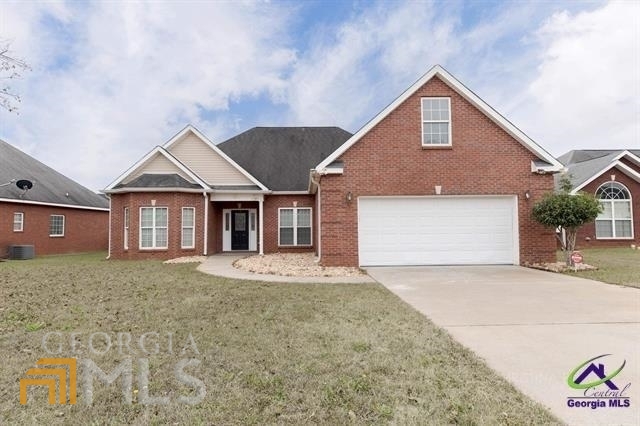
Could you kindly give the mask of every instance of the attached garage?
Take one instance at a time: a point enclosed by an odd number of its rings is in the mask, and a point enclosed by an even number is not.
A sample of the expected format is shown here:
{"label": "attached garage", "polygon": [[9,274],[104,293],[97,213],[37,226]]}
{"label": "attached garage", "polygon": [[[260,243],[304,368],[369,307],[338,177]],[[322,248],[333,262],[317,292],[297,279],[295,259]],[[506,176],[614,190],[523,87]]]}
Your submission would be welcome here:
{"label": "attached garage", "polygon": [[517,200],[515,196],[418,196],[414,197],[358,197],[358,246],[359,262],[361,266],[508,264],[519,264]]}

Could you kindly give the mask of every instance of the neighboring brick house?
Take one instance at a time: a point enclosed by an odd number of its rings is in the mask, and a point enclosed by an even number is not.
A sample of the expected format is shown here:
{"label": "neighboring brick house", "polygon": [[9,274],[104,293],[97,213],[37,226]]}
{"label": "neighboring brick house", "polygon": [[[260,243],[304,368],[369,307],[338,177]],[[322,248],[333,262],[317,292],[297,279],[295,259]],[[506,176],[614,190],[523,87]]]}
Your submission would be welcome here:
{"label": "neighboring brick house", "polygon": [[566,174],[569,178],[573,186],[572,194],[581,191],[593,194],[600,199],[604,209],[595,221],[584,226],[579,230],[576,242],[577,248],[625,246],[640,244],[640,239],[637,234],[640,227],[640,150],[573,150],[558,158],[566,167]]}
{"label": "neighboring brick house", "polygon": [[[35,254],[40,255],[87,252],[104,250],[108,249],[108,200],[103,196],[95,193],[38,161],[4,141],[0,140],[0,257],[8,257],[9,247],[19,245],[34,246]],[[22,185],[26,180],[31,184],[31,188]]]}
{"label": "neighboring brick house", "polygon": [[531,219],[532,205],[553,187],[553,174],[563,169],[560,163],[441,67],[437,65],[354,135],[334,127],[254,128],[216,146],[190,125],[161,147],[156,147],[104,190],[111,197],[111,258],[166,258],[196,254],[242,251],[269,253],[280,251],[315,251],[322,264],[353,266],[453,264],[514,264],[555,260],[554,234]]}

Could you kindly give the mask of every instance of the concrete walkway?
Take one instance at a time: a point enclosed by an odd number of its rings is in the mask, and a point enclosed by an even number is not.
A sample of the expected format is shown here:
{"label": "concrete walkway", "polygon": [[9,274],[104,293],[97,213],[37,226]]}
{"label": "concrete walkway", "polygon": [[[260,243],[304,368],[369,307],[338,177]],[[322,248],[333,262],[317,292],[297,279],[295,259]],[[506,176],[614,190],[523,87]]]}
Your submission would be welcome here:
{"label": "concrete walkway", "polygon": [[244,280],[272,282],[303,283],[370,283],[375,282],[372,278],[367,275],[355,277],[295,277],[253,273],[235,268],[233,264],[236,260],[247,256],[245,255],[235,255],[221,254],[208,257],[206,261],[200,264],[197,269],[204,273],[229,278]]}
{"label": "concrete walkway", "polygon": [[[559,418],[572,425],[640,425],[640,289],[616,286],[579,278],[513,266],[484,266],[480,267],[438,267],[368,268],[370,275],[449,333],[457,340],[483,358],[489,366],[529,396],[545,405]],[[604,365],[606,374],[610,374],[626,360],[626,366],[612,381],[620,390],[630,383],[625,395],[630,397],[630,408],[607,408],[569,407],[569,398],[582,397],[573,401],[584,401],[585,391],[571,388],[567,383],[570,372],[584,362],[602,354],[612,354],[595,361]],[[594,372],[582,384],[598,381]],[[605,383],[596,387],[598,391],[609,390]],[[601,398],[604,404],[609,404],[609,399]]]}

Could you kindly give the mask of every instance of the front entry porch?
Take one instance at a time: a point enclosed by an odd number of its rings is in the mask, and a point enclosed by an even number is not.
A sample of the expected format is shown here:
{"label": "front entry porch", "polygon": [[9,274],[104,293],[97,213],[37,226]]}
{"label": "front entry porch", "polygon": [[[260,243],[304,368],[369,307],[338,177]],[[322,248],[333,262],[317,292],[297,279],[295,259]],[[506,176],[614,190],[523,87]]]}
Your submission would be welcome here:
{"label": "front entry porch", "polygon": [[210,232],[209,253],[256,252],[264,255],[264,248],[262,243],[264,234],[263,229],[264,225],[263,214],[264,195],[253,193],[212,193],[210,202],[211,212],[209,224]]}
{"label": "front entry porch", "polygon": [[223,209],[223,221],[222,226],[223,240],[222,252],[235,251],[257,251],[257,209]]}

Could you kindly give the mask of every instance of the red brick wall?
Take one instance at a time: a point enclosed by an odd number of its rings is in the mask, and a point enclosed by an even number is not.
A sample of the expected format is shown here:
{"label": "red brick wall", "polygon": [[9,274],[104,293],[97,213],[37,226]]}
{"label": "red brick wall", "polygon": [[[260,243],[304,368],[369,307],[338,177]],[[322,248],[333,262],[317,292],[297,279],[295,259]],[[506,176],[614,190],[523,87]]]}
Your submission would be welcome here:
{"label": "red brick wall", "polygon": [[[627,239],[596,240],[595,222],[587,224],[579,230],[576,242],[576,248],[581,249],[593,247],[611,247],[628,246],[632,244],[640,245],[640,184],[627,176],[616,167],[608,170],[581,190],[595,195],[596,190],[604,183],[611,181],[611,176],[613,173],[616,177],[615,181],[625,185],[631,194],[632,203],[633,225],[634,239]],[[627,165],[637,168],[638,167],[629,163]]]}
{"label": "red brick wall", "polygon": [[[315,195],[271,195],[265,197],[264,208],[264,237],[265,241],[264,252],[269,253],[280,252],[284,253],[295,252],[307,252],[314,251],[317,238],[317,218],[315,200]],[[294,203],[297,203],[297,207],[312,207],[312,246],[300,247],[282,247],[278,246],[278,236],[279,232],[278,223],[278,208],[289,208],[294,207]]]}
{"label": "red brick wall", "polygon": [[[536,157],[483,114],[439,79],[434,77],[369,132],[340,158],[344,163],[344,175],[325,175],[321,181],[322,213],[322,262],[326,265],[358,265],[357,246],[357,197],[367,195],[435,195],[434,186],[441,185],[443,195],[472,195],[490,194],[518,196],[520,247],[520,259],[522,263],[555,260],[555,244],[553,232],[536,223],[531,217],[531,207],[544,193],[553,190],[553,179],[551,175],[539,175],[531,172],[531,163]],[[451,96],[452,120],[452,148],[423,149],[421,143],[421,99],[425,96]],[[351,203],[346,202],[345,195],[350,190],[354,197]],[[524,192],[530,190],[531,200],[525,200]]]}
{"label": "red brick wall", "polygon": [[[111,194],[111,247],[110,254],[113,259],[167,259],[185,256],[203,255],[204,240],[203,236],[204,228],[204,196],[200,193],[183,193],[151,192],[145,193]],[[140,207],[152,207],[155,199],[155,207],[168,207],[168,248],[159,250],[139,249],[139,225]],[[181,241],[182,207],[195,207],[195,249],[181,249]],[[129,207],[130,221],[128,250],[124,250],[124,207]]]}
{"label": "red brick wall", "polygon": [[[108,212],[36,205],[12,203],[0,203],[0,258],[6,255],[9,245],[17,244],[34,245],[36,255],[77,253],[106,250],[108,243]],[[65,215],[64,236],[60,237],[50,237],[49,223],[51,214]],[[24,212],[24,221],[23,232],[13,232],[13,218],[14,212]]]}
{"label": "red brick wall", "polygon": [[[167,259],[184,256],[201,255],[203,251],[204,198],[202,194],[180,193],[149,193],[112,194],[112,216],[111,257],[115,259]],[[315,195],[266,195],[264,205],[264,225],[265,253],[286,252],[313,252],[317,238],[317,229],[315,205]],[[295,201],[298,207],[313,207],[313,247],[278,247],[278,207],[292,207]],[[161,250],[140,250],[138,237],[139,231],[139,207],[152,206],[151,200],[156,200],[156,207],[169,207],[169,248]],[[258,209],[257,202],[210,202],[209,207],[208,240],[208,255],[222,252],[223,209],[237,209],[239,203],[243,209]],[[180,248],[181,238],[181,207],[196,207],[196,249],[184,249]],[[129,249],[124,250],[123,233],[124,207],[130,208]]]}

